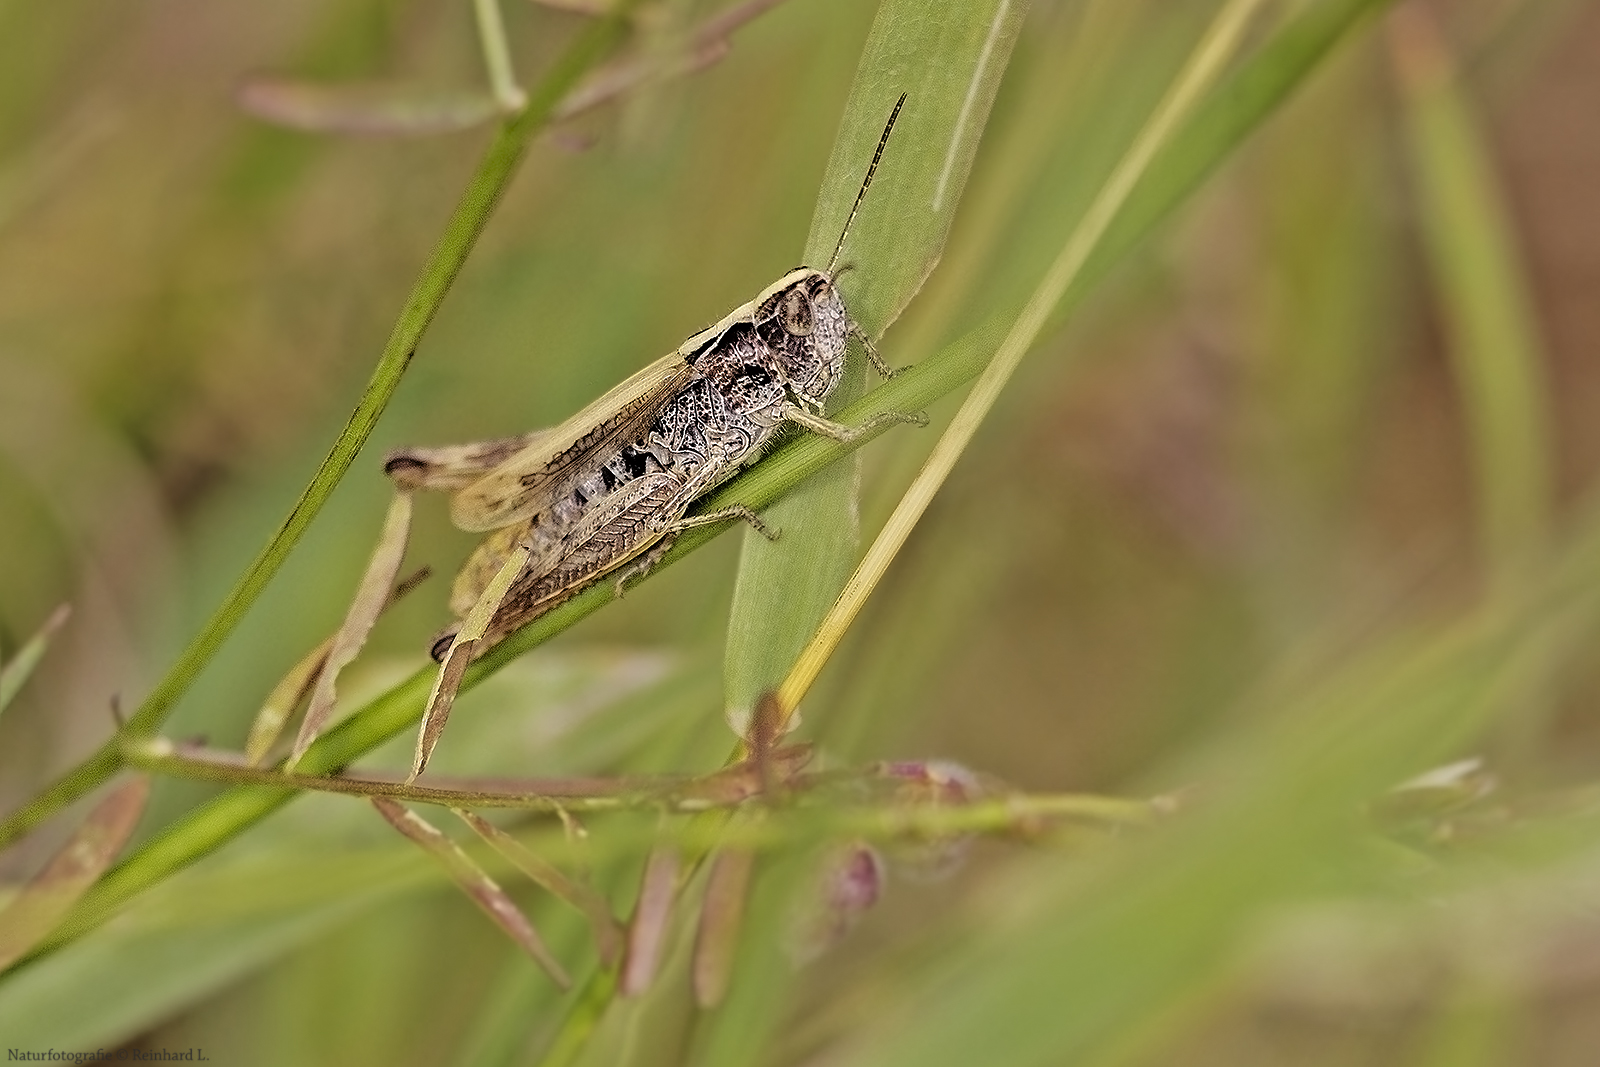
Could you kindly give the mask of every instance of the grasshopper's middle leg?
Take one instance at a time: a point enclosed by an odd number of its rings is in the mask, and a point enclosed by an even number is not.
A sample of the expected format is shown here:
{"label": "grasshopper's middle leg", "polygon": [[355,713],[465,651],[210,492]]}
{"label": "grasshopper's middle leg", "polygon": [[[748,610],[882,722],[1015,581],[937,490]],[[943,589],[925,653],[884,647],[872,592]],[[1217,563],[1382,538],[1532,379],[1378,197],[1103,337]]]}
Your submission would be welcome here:
{"label": "grasshopper's middle leg", "polygon": [[902,423],[926,426],[929,421],[924,413],[883,412],[870,418],[858,426],[851,426],[833,421],[809,411],[794,403],[786,403],[783,410],[784,417],[815,433],[846,444],[851,444],[873,435],[887,425]]}
{"label": "grasshopper's middle leg", "polygon": [[733,505],[710,513],[678,519],[666,527],[666,534],[647,551],[619,573],[615,584],[616,596],[621,599],[628,583],[643,579],[661,560],[675,543],[677,535],[685,530],[732,520],[744,521],[770,541],[778,540],[781,532],[765,524],[754,511],[742,505]]}
{"label": "grasshopper's middle leg", "polygon": [[706,492],[712,483],[709,478],[716,468],[707,466],[705,475],[688,479],[661,508],[662,515],[677,515],[674,519],[659,524],[661,538],[651,548],[618,575],[616,582],[616,596],[621,599],[628,583],[644,578],[665,555],[681,532],[698,527],[736,520],[746,522],[770,541],[778,540],[781,532],[770,527],[752,510],[744,505],[736,504],[704,514],[688,517],[682,515],[698,496]]}

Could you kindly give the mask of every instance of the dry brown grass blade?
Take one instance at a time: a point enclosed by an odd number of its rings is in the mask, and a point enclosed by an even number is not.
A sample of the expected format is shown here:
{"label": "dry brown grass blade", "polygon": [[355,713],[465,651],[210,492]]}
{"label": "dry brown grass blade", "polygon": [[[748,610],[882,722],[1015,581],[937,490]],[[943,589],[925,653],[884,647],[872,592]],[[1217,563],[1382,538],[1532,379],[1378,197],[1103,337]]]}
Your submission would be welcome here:
{"label": "dry brown grass blade", "polygon": [[449,92],[430,87],[399,82],[377,82],[321,84],[293,79],[261,76],[249,79],[236,91],[235,102],[245,113],[274,125],[305,132],[362,136],[429,136],[477,127],[503,113],[495,98],[487,91]]}
{"label": "dry brown grass blade", "polygon": [[0,915],[0,971],[23,956],[48,935],[60,919],[109,866],[130,837],[144,809],[149,790],[149,779],[141,774],[120,785],[102,800],[43,868]]}
{"label": "dry brown grass blade", "polygon": [[[245,748],[247,762],[253,766],[261,765],[293,715],[294,711],[307,696],[326,662],[335,637],[330,635],[297,663],[274,687],[253,720]],[[430,575],[430,568],[423,567],[399,583],[394,589],[384,605],[384,611],[414,589]]]}
{"label": "dry brown grass blade", "polygon": [[335,639],[331,634],[293,666],[274,687],[253,719],[245,747],[246,760],[252,765],[260,765],[280,736],[296,709],[306,697],[322,672]]}
{"label": "dry brown grass blade", "polygon": [[724,59],[731,52],[730,34],[785,0],[748,0],[709,17],[685,36],[681,45],[662,54],[621,57],[598,68],[558,105],[552,117],[557,121],[564,121],[600,106],[640,86],[700,72]]}
{"label": "dry brown grass blade", "polygon": [[606,967],[614,966],[621,956],[624,932],[621,924],[613,914],[607,901],[590,886],[571,879],[556,867],[535,854],[514,837],[470,810],[455,808],[453,812],[499,853],[539,886],[588,917],[601,964]]}
{"label": "dry brown grass blade", "polygon": [[571,987],[570,978],[548,949],[529,919],[496,882],[453,841],[432,825],[403,805],[387,798],[375,797],[372,802],[382,816],[400,833],[416,843],[443,865],[460,888],[507,934],[564,989]]}
{"label": "dry brown grass blade", "polygon": [[[274,125],[310,133],[356,136],[425,137],[475,128],[507,113],[507,103],[488,90],[450,90],[404,81],[320,83],[293,78],[260,75],[247,79],[235,92],[235,103],[247,114]],[[731,34],[785,0],[747,0],[706,18],[670,47],[619,58],[596,69],[555,107],[551,120],[561,123],[604,105],[642,86],[694,74],[718,63],[732,51]],[[553,0],[545,6],[596,16],[605,14],[610,4],[576,0]]]}

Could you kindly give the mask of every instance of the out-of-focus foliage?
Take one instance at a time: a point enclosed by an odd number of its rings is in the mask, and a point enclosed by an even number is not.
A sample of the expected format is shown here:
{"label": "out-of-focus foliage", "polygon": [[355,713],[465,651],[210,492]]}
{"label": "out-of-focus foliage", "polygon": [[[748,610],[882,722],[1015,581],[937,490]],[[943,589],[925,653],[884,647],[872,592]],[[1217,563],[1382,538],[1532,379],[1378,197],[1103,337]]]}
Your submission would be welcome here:
{"label": "out-of-focus foliage", "polygon": [[[945,757],[1035,792],[1171,793],[1179,813],[1149,832],[885,851],[881,899],[819,960],[790,966],[795,891],[818,877],[807,857],[758,865],[723,1007],[693,1009],[689,929],[668,942],[651,992],[609,1005],[583,1054],[593,1063],[1016,1063],[1504,1065],[1588,1063],[1600,1037],[1595,825],[1600,739],[1592,711],[1600,408],[1594,280],[1600,265],[1599,11],[1563,0],[1440,0],[1373,9],[1160,232],[1096,285],[1027,361],[806,704],[802,732],[835,761]],[[158,5],[0,4],[0,662],[9,662],[59,602],[75,611],[0,722],[0,806],[9,811],[108,734],[112,696],[137,701],[161,675],[279,522],[342,422],[481,148],[482,130],[413,138],[315,136],[266,126],[235,108],[235,89],[260,73],[324,84],[400,81],[464,98],[484,86],[471,6],[463,0],[325,0],[253,5],[174,0]],[[167,727],[236,748],[276,679],[338,624],[384,515],[383,448],[498,436],[557,421],[799,260],[874,9],[855,0],[789,0],[741,28],[717,66],[634,91],[539,140],[455,287],[358,467]],[[535,1063],[573,1005],[360,801],[301,799],[74,944],[0,978],[0,1043],[18,1048],[192,1047],[224,1063]],[[1011,0],[1021,26],[940,265],[881,344],[891,363],[915,363],[982,323],[1009,323],[1219,5],[1151,0]],[[719,671],[738,554],[725,537],[461,697],[435,772],[554,775],[713,770],[728,750]],[[416,670],[447,609],[439,578],[387,614],[340,689],[354,703]],[[895,430],[864,452],[860,524],[870,538],[954,409],[955,397],[932,405],[933,430]],[[589,820],[588,861],[625,912],[655,823],[647,816]],[[576,13],[503,0],[516,69],[529,85],[583,22]],[[585,917],[505,877],[579,987],[594,954]],[[472,544],[424,500],[410,557],[448,575]],[[644,45],[662,49],[717,4],[666,0],[638,22]],[[201,786],[158,780],[140,834],[148,841],[209,794]],[[68,818],[0,858],[6,885],[22,885],[66,838]],[[1360,3],[1268,3],[1244,56],[1286,24]],[[906,125],[890,153],[926,165],[943,150]],[[895,210],[864,212],[870,247],[892,247]],[[1472,773],[1407,779],[1471,755]],[[371,762],[403,767],[404,742]]]}

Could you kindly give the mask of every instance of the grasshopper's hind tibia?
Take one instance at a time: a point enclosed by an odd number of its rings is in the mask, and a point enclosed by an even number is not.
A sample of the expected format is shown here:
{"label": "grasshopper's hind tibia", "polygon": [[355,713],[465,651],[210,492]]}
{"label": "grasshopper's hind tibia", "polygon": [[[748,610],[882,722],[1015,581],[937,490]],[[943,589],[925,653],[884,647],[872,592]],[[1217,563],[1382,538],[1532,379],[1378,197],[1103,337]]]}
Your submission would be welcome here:
{"label": "grasshopper's hind tibia", "polygon": [[530,549],[520,543],[507,554],[499,570],[485,588],[457,631],[440,660],[440,669],[429,697],[419,730],[412,767],[407,782],[413,782],[422,773],[444,728],[463,677],[490,625],[512,587],[528,568]]}

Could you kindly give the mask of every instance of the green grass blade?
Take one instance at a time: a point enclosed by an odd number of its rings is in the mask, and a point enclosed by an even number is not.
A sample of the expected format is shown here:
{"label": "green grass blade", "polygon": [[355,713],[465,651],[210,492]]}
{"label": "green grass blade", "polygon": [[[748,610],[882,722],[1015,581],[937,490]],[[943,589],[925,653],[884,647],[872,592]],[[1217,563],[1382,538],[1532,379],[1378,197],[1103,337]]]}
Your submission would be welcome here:
{"label": "green grass blade", "polygon": [[1592,510],[1574,538],[1543,574],[1536,595],[1501,599],[1463,620],[1378,642],[1320,683],[1272,704],[1270,720],[1257,720],[1212,750],[1201,765],[1175,769],[1219,784],[1197,811],[1133,846],[1067,864],[1054,857],[1023,864],[985,896],[995,915],[971,942],[945,955],[942,966],[909,979],[910,988],[882,1005],[871,1035],[830,1061],[887,1067],[956,1065],[978,1061],[1006,1034],[1006,1062],[1019,1065],[1116,1063],[1173,1034],[1171,1027],[1228,980],[1230,967],[1260,921],[1296,902],[1367,889],[1383,876],[1385,858],[1360,816],[1363,805],[1397,781],[1461,752],[1558,649],[1571,656],[1584,647],[1595,621],[1600,528]]}
{"label": "green grass blade", "polygon": [[[858,267],[840,282],[852,314],[872,336],[879,336],[911,300],[939,258],[977,146],[1027,7],[1026,0],[990,0],[946,6],[935,19],[920,0],[887,0],[880,7],[861,59],[817,203],[805,251],[805,263],[826,267],[893,102],[904,92],[908,100],[840,260]],[[806,484],[768,512],[767,522],[783,531],[779,542],[748,536],[744,540],[729,628],[725,668],[726,702],[733,716],[745,714],[761,691],[776,685],[842,585],[857,552],[856,467],[844,463]],[[835,407],[854,399],[860,390],[859,372],[835,393]]]}
{"label": "green grass blade", "polygon": [[1199,108],[1193,117],[1165,145],[1087,263],[1057,315],[1069,312],[1079,295],[1091,287],[1192,193],[1319,65],[1344,38],[1363,21],[1391,4],[1395,0],[1325,0],[1294,13],[1262,41],[1250,58],[1233,70]]}
{"label": "green grass blade", "polygon": [[1499,581],[1513,580],[1530,551],[1538,549],[1549,523],[1554,482],[1549,388],[1544,378],[1545,360],[1504,200],[1469,103],[1438,34],[1421,12],[1395,21],[1391,41],[1406,108],[1406,133],[1428,263],[1442,308],[1452,364],[1466,418],[1477,494],[1479,536],[1489,572]]}
{"label": "green grass blade", "polygon": [[[615,11],[586,30],[563,55],[532,94],[527,107],[498,129],[402,310],[355,410],[286,519],[206,624],[129,719],[129,728],[146,733],[158,729],[204,667],[209,663],[285,561],[359,453],[395,391],[423,335],[444,300],[532,140],[579,78],[611,49],[623,33],[631,0],[624,0]],[[1,847],[106,780],[120,765],[114,739],[51,785],[0,824]]]}
{"label": "green grass blade", "polygon": [[1052,313],[1069,290],[1154,157],[1230,59],[1260,0],[1235,0],[1223,8],[1164,97],[1081,218],[946,431],[800,656],[778,692],[783,715],[792,713],[874,589],[990,411],[1024,355],[1038,339]]}
{"label": "green grass blade", "polygon": [[45,654],[53,637],[70,616],[70,605],[62,604],[53,611],[36,633],[25,642],[14,657],[0,666],[0,713],[12,702],[35,670]]}

